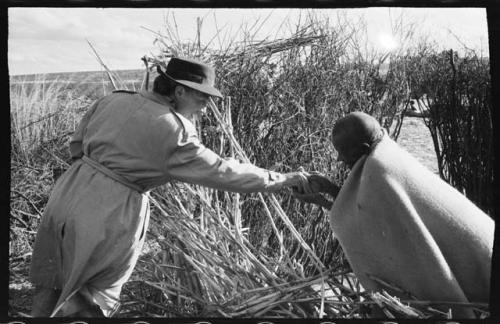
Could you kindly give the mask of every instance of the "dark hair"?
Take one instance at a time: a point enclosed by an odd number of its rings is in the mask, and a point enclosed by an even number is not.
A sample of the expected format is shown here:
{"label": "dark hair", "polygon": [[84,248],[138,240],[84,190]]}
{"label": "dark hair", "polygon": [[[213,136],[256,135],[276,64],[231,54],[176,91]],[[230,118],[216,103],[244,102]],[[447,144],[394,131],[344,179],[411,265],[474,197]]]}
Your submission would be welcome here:
{"label": "dark hair", "polygon": [[161,95],[168,96],[170,96],[174,91],[176,87],[180,85],[180,84],[160,74],[154,79],[153,86],[153,91]]}

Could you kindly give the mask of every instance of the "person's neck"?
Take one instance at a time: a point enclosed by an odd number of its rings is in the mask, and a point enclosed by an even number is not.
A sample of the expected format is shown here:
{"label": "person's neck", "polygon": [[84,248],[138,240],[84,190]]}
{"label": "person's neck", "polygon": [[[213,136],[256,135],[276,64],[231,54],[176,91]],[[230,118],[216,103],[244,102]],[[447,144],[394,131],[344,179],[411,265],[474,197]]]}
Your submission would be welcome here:
{"label": "person's neck", "polygon": [[175,108],[174,108],[176,112],[180,114],[184,117],[191,120],[193,116],[193,113],[191,112],[180,110],[179,110]]}
{"label": "person's neck", "polygon": [[175,111],[177,113],[188,119],[192,119],[193,115],[193,112],[183,109],[179,109],[179,108],[175,100],[172,96],[164,96],[169,102]]}

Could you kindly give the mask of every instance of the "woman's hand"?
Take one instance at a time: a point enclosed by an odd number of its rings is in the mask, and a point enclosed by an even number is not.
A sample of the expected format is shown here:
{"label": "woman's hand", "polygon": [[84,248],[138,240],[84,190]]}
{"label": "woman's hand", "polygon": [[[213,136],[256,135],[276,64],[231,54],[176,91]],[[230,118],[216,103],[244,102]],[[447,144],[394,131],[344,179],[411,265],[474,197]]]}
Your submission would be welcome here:
{"label": "woman's hand", "polygon": [[[339,191],[340,191],[340,187],[339,187],[329,180],[329,178],[321,174],[316,172],[312,173],[308,175],[308,181],[310,185],[312,193],[326,193],[330,195],[334,198],[337,196]],[[298,192],[300,193],[304,193],[306,192]]]}
{"label": "woman's hand", "polygon": [[324,197],[321,193],[325,193],[331,195],[334,199],[340,190],[340,187],[339,187],[329,180],[329,178],[317,172],[313,172],[309,173],[304,172],[302,167],[299,168],[299,172],[306,173],[310,189],[310,192],[303,191],[300,187],[292,187],[292,192],[293,196],[301,201],[318,205],[329,210],[333,205],[333,203]]}
{"label": "woman's hand", "polygon": [[285,181],[284,185],[300,192],[308,194],[312,193],[311,187],[309,182],[308,179],[308,175],[307,173],[302,171],[297,171],[299,172],[293,172],[285,174]]}
{"label": "woman's hand", "polygon": [[333,203],[325,198],[322,194],[318,193],[312,193],[308,194],[300,193],[293,189],[292,191],[292,195],[297,199],[303,202],[310,203],[317,205],[318,205],[329,210],[333,207]]}

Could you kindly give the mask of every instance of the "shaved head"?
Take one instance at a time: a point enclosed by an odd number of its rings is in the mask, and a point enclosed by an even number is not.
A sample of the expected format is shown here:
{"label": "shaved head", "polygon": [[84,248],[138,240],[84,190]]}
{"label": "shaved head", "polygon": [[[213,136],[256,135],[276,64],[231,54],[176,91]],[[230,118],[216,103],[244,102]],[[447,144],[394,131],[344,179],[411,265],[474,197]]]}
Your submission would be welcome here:
{"label": "shaved head", "polygon": [[353,112],[337,121],[334,126],[332,132],[332,142],[339,155],[338,160],[346,163],[351,168],[358,159],[363,155],[368,153],[373,145],[380,140],[383,135],[382,127],[374,117],[362,112]]}
{"label": "shaved head", "polygon": [[348,133],[353,142],[361,143],[365,142],[370,144],[375,141],[378,137],[381,129],[381,127],[377,120],[373,117],[363,112],[353,112],[348,115],[338,120],[335,124],[332,131],[332,136],[342,133]]}

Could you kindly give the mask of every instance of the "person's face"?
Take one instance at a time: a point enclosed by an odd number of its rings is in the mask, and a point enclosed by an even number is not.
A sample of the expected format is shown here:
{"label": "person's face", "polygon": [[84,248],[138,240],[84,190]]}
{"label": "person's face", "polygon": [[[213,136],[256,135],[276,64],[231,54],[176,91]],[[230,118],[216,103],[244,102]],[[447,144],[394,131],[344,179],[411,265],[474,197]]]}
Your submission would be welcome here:
{"label": "person's face", "polygon": [[360,149],[356,144],[349,140],[348,134],[344,133],[340,133],[332,136],[332,142],[334,147],[338,154],[337,159],[338,162],[344,162],[349,168],[353,167],[355,163],[363,154]]}
{"label": "person's face", "polygon": [[207,106],[210,96],[199,91],[185,87],[179,87],[176,89],[177,99],[177,108],[179,112],[188,115],[192,115],[200,112]]}

